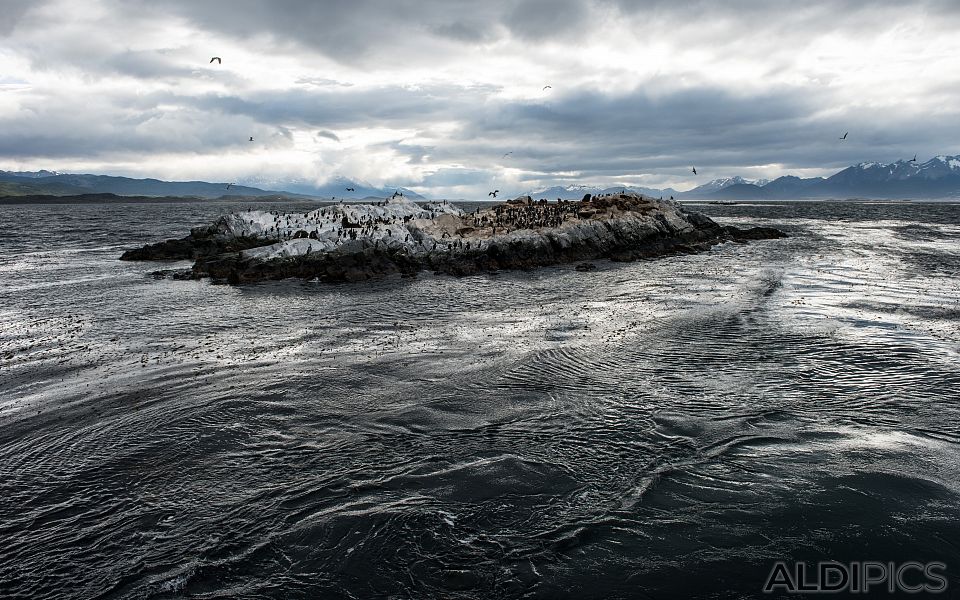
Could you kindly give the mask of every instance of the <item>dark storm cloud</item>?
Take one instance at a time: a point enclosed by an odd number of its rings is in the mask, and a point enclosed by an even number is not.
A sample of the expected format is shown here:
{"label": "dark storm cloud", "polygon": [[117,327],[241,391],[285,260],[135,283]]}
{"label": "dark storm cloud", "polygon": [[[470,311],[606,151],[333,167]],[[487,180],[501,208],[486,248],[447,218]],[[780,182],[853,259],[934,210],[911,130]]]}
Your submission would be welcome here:
{"label": "dark storm cloud", "polygon": [[[116,4],[119,10],[153,13],[162,18],[172,13],[188,19],[198,27],[244,40],[250,40],[263,35],[288,43],[293,42],[345,62],[354,62],[382,52],[398,51],[428,42],[428,37],[447,38],[460,42],[486,40],[501,11],[494,7],[489,10],[483,8],[484,4],[465,0],[330,0],[323,2],[308,0],[233,0],[229,3],[170,0],[160,5],[144,0]],[[469,21],[460,20],[463,14],[473,15]]]}
{"label": "dark storm cloud", "polygon": [[[56,105],[37,109],[36,118],[0,123],[7,133],[0,137],[0,153],[67,154],[88,148],[110,151],[204,150],[238,144],[242,132],[256,130],[258,138],[291,140],[290,126],[301,125],[340,129],[374,126],[427,129],[434,121],[458,121],[459,127],[434,148],[399,141],[382,144],[413,163],[420,163],[427,154],[436,159],[488,165],[506,163],[514,167],[541,172],[578,171],[605,176],[623,172],[655,171],[686,163],[705,165],[765,164],[772,155],[790,165],[842,162],[861,156],[881,158],[907,141],[923,142],[923,138],[957,136],[960,128],[942,124],[917,129],[910,121],[876,110],[829,118],[810,116],[820,100],[816,95],[788,89],[744,96],[716,88],[696,88],[653,96],[640,89],[610,97],[590,89],[557,97],[549,103],[505,102],[490,103],[464,89],[428,87],[417,89],[394,88],[332,92],[293,90],[252,95],[246,98],[208,94],[200,97],[155,94],[130,98],[119,97],[87,110],[126,117],[120,119],[58,118]],[[855,130],[848,143],[838,144],[836,138],[845,129]],[[340,137],[326,129],[316,134],[335,141]],[[182,107],[171,113],[159,106]],[[501,158],[506,151],[514,151],[507,160]]]}
{"label": "dark storm cloud", "polygon": [[121,53],[110,56],[107,60],[99,64],[106,68],[111,68],[120,74],[137,78],[147,79],[181,77],[188,77],[193,75],[194,69],[187,68],[179,65],[177,61],[170,57],[168,52],[160,51],[135,51],[127,50]]}
{"label": "dark storm cloud", "polygon": [[265,125],[243,115],[218,114],[199,110],[177,100],[173,95],[148,95],[142,96],[117,93],[100,95],[79,107],[70,93],[57,96],[47,95],[26,104],[25,110],[12,114],[0,114],[0,156],[12,158],[35,158],[108,157],[130,153],[138,155],[156,153],[198,153],[244,147],[251,134],[268,147],[278,148],[291,147],[292,132],[281,125]]}
{"label": "dark storm cloud", "polygon": [[40,3],[33,0],[4,0],[2,7],[0,7],[0,35],[5,35],[11,33],[25,15],[28,9],[35,7]]}
{"label": "dark storm cloud", "polygon": [[[761,29],[769,27],[799,30],[809,35],[817,33],[812,27],[839,27],[846,23],[857,23],[868,24],[864,17],[886,18],[886,10],[893,10],[901,12],[923,10],[936,17],[960,17],[960,6],[952,0],[926,0],[905,5],[901,0],[875,0],[871,2],[863,2],[859,0],[833,0],[819,3],[810,2],[800,5],[793,0],[654,0],[596,0],[599,4],[616,8],[624,15],[641,15],[654,21],[664,19],[700,23],[707,19],[719,18],[744,29]],[[790,18],[770,18],[786,15]]]}
{"label": "dark storm cloud", "polygon": [[535,40],[553,36],[560,36],[576,31],[582,31],[587,27],[588,11],[586,3],[576,0],[523,0],[514,6],[505,17],[504,24],[518,37]]}
{"label": "dark storm cloud", "polygon": [[430,85],[417,87],[394,86],[351,90],[296,89],[251,93],[243,97],[212,94],[198,96],[154,95],[153,103],[176,102],[204,111],[247,116],[258,122],[275,125],[297,123],[338,128],[369,126],[428,127],[432,122],[452,120],[463,124],[454,136],[460,140],[518,138],[534,141],[609,141],[628,134],[644,135],[660,142],[682,143],[686,140],[716,140],[723,145],[773,142],[781,137],[783,129],[806,123],[804,119],[818,103],[817,95],[793,90],[772,91],[744,96],[716,87],[701,87],[651,95],[642,88],[611,96],[594,90],[578,90],[554,96],[549,102],[490,100],[488,94],[471,87],[448,85]]}
{"label": "dark storm cloud", "polygon": [[603,35],[603,20],[611,10],[626,18],[638,18],[638,35],[675,35],[680,28],[694,28],[697,40],[725,47],[740,47],[744,51],[764,52],[766,44],[755,43],[764,38],[804,38],[835,30],[852,37],[889,22],[903,11],[926,11],[934,20],[933,26],[948,27],[960,20],[960,4],[952,0],[930,0],[904,5],[903,1],[884,0],[868,3],[850,0],[801,4],[785,0],[731,0],[724,2],[701,0],[489,0],[481,3],[470,0],[257,0],[233,0],[229,3],[169,0],[161,4],[139,0],[116,3],[117,11],[182,16],[202,28],[249,41],[262,34],[286,42],[298,43],[336,59],[350,62],[388,54],[402,54],[413,46],[430,46],[430,36],[471,45],[493,41],[505,34],[529,41],[557,38],[576,45],[580,36]]}
{"label": "dark storm cloud", "polygon": [[808,112],[816,104],[813,96],[790,90],[741,95],[717,87],[698,87],[651,95],[643,87],[624,93],[604,93],[593,90],[575,91],[565,95],[559,95],[548,103],[515,103],[488,111],[478,125],[488,132],[514,131],[519,127],[551,137],[558,135],[607,139],[617,134],[634,131],[652,134],[668,134],[676,140],[691,136],[702,137],[725,133],[761,121],[776,127],[779,122],[795,118]]}
{"label": "dark storm cloud", "polygon": [[511,158],[516,166],[537,170],[609,172],[655,169],[679,162],[704,162],[710,156],[733,153],[752,164],[771,149],[801,137],[811,137],[815,129],[826,139],[832,138],[831,123],[816,123],[809,115],[816,98],[789,90],[746,96],[708,86],[651,96],[641,89],[612,96],[593,91],[583,91],[559,96],[548,104],[516,103],[490,108],[458,132],[460,140],[485,139],[507,139],[515,151]]}
{"label": "dark storm cloud", "polygon": [[188,19],[200,28],[246,40],[265,35],[287,43],[293,42],[320,52],[329,57],[349,63],[387,54],[402,54],[414,47],[431,47],[431,38],[470,45],[492,42],[506,34],[532,41],[560,35],[575,35],[591,28],[590,7],[596,3],[579,0],[506,0],[479,2],[472,0],[328,0],[322,3],[311,0],[233,0],[229,3],[170,0],[159,5],[145,0],[117,3],[117,10],[143,12],[167,15],[173,13]]}
{"label": "dark storm cloud", "polygon": [[[718,88],[702,87],[651,97],[641,90],[610,97],[590,90],[560,97],[548,104],[514,103],[492,107],[464,125],[456,135],[459,151],[472,155],[477,160],[508,148],[514,152],[507,160],[512,167],[539,172],[577,172],[594,176],[614,176],[620,173],[682,171],[692,164],[735,168],[739,165],[762,165],[775,160],[792,168],[843,166],[862,160],[897,160],[906,146],[927,147],[934,140],[944,149],[956,148],[953,138],[960,133],[960,122],[951,119],[917,124],[914,116],[895,109],[860,108],[827,116],[818,116],[815,109],[825,101],[816,94],[790,88],[745,96]],[[846,130],[853,130],[852,137],[841,144],[837,138]],[[443,147],[435,149],[434,157],[443,156]]]}
{"label": "dark storm cloud", "polygon": [[251,93],[242,97],[211,94],[193,97],[176,97],[176,101],[192,105],[198,109],[226,114],[242,114],[263,123],[280,124],[298,124],[339,129],[350,127],[426,125],[435,120],[458,117],[482,102],[484,97],[470,88],[434,85],[415,88],[395,86],[351,90],[295,89]]}
{"label": "dark storm cloud", "polygon": [[[339,142],[334,130],[379,126],[428,132],[435,122],[454,122],[458,125],[432,147],[398,140],[372,146],[391,150],[410,164],[422,164],[428,155],[432,161],[477,165],[475,169],[444,170],[422,181],[422,185],[465,185],[488,182],[487,169],[503,165],[535,173],[578,172],[585,177],[615,177],[623,173],[682,172],[694,163],[703,171],[776,161],[797,169],[811,164],[841,166],[864,159],[895,160],[905,145],[923,148],[931,139],[944,141],[960,138],[960,121],[954,119],[917,126],[911,115],[892,110],[860,108],[828,117],[816,116],[816,108],[826,101],[818,92],[787,88],[742,94],[716,87],[699,87],[652,94],[644,87],[614,94],[586,88],[558,94],[545,101],[491,101],[488,94],[466,87],[436,85],[416,87],[294,89],[251,93],[245,97],[208,94],[197,96],[162,93],[104,96],[78,111],[69,97],[38,100],[26,113],[11,117],[0,115],[0,156],[35,156],[113,155],[124,152],[200,152],[242,147],[248,133],[274,148],[292,147],[294,127],[322,127],[315,135]],[[845,130],[854,131],[843,145],[836,138]]]}
{"label": "dark storm cloud", "polygon": [[490,30],[489,25],[457,21],[449,23],[433,25],[428,29],[435,35],[453,40],[475,44],[491,40],[494,36],[494,32]]}

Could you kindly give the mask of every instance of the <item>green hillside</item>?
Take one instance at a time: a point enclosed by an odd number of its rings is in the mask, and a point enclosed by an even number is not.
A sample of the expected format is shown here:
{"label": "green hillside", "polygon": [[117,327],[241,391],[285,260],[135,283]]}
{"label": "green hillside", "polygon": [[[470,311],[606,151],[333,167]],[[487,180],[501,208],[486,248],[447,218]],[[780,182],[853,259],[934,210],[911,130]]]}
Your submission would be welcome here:
{"label": "green hillside", "polygon": [[89,190],[66,184],[54,182],[48,183],[27,183],[0,181],[0,196],[12,196],[45,195],[62,196],[80,194],[88,192]]}

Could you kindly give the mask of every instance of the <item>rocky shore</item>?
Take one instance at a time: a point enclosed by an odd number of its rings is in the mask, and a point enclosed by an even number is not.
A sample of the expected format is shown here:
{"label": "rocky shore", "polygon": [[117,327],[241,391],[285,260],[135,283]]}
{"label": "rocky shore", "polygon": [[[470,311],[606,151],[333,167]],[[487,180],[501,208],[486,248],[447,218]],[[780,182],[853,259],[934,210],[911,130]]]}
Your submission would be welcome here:
{"label": "rocky shore", "polygon": [[718,243],[781,238],[786,235],[777,229],[761,227],[742,229],[720,225],[704,215],[686,210],[677,203],[631,194],[586,196],[581,202],[545,202],[523,197],[468,213],[447,202],[417,204],[401,197],[371,204],[329,205],[307,213],[249,211],[223,216],[210,226],[195,228],[186,238],[169,240],[125,252],[120,260],[195,260],[191,277],[210,277],[236,283],[289,278],[318,279],[322,281],[358,281],[395,274],[411,276],[423,270],[456,275],[511,269],[529,269],[542,266],[602,259],[628,261],[670,254],[703,251]]}

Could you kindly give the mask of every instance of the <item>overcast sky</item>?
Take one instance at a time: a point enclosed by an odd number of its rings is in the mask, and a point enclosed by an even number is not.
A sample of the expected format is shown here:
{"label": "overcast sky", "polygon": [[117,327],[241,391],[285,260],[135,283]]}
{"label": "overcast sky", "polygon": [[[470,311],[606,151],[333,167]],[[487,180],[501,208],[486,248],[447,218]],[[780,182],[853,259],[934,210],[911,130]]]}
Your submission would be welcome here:
{"label": "overcast sky", "polygon": [[276,182],[293,179],[322,182],[335,174],[385,185],[404,185],[435,197],[484,197],[493,186],[513,193],[551,184],[612,182],[684,189],[724,176],[826,175],[852,163],[960,153],[960,1],[866,2],[581,0],[0,0],[0,169],[87,172],[184,180]]}

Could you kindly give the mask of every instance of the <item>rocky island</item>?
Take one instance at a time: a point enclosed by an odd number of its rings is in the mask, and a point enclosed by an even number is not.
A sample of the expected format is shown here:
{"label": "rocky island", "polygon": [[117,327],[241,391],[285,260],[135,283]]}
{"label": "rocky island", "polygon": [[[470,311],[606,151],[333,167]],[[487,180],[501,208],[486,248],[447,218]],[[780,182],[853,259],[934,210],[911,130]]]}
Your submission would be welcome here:
{"label": "rocky island", "polygon": [[700,213],[686,210],[678,203],[627,193],[584,197],[581,201],[549,202],[522,197],[468,213],[448,202],[417,203],[401,197],[373,203],[327,205],[306,213],[249,210],[224,216],[209,226],[194,228],[186,238],[169,240],[125,252],[120,260],[195,260],[190,277],[210,277],[236,283],[289,278],[318,279],[322,281],[358,281],[394,274],[411,276],[422,270],[457,275],[605,259],[628,261],[668,254],[698,252],[724,242],[782,238],[786,235],[777,229],[762,227],[743,229],[720,225]]}

